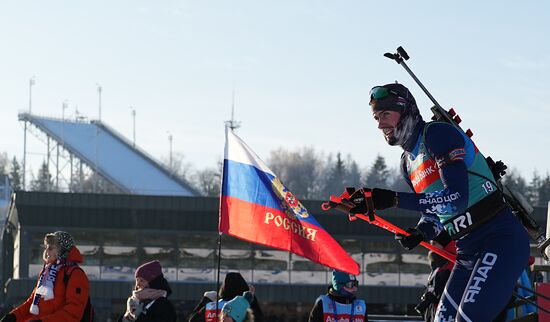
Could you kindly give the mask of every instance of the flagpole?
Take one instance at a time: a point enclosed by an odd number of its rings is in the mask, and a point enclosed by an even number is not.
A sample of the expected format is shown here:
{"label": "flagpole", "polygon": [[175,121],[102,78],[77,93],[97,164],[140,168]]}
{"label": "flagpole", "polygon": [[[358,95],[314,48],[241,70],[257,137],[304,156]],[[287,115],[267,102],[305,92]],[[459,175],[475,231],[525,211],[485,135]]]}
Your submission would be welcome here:
{"label": "flagpole", "polygon": [[[219,206],[218,227],[218,238],[217,245],[218,243],[217,258],[217,266],[216,289],[216,307],[215,305],[216,313],[216,320],[219,321],[218,310],[219,300],[220,280],[221,260],[222,238],[222,232],[220,228],[221,226],[221,207],[223,191],[223,180],[224,176],[223,171],[223,165],[222,168],[222,173],[220,177],[220,191],[219,200],[220,208]],[[227,149],[227,134],[228,130],[234,128],[229,126],[228,122],[226,122],[224,127],[225,133],[226,145],[225,149]],[[224,154],[225,155],[225,150]]]}
{"label": "flagpole", "polygon": [[289,252],[288,255],[288,283],[290,286],[291,282],[291,273],[292,265],[291,252]]}
{"label": "flagpole", "polygon": [[[222,200],[223,178],[223,166],[222,171],[220,186],[220,190],[219,203],[220,203],[218,220],[218,238],[217,243],[218,247],[217,252],[217,261],[216,268],[217,266],[216,289],[216,307],[215,305],[216,313],[216,321],[219,321],[218,311],[219,295],[219,291],[221,286],[220,283],[221,258],[222,242],[222,232],[220,228],[221,226],[221,206]],[[226,141],[227,139],[227,133],[226,135]],[[226,130],[227,132],[227,127]]]}
{"label": "flagpole", "polygon": [[255,284],[254,283],[254,265],[255,253],[254,244],[251,244],[251,283]]}
{"label": "flagpole", "polygon": [[218,243],[217,241],[218,246],[217,267],[216,289],[216,316],[217,320],[219,320],[218,311],[219,295],[220,283],[220,279],[221,259],[221,254],[222,236],[222,232],[220,231],[218,235]]}

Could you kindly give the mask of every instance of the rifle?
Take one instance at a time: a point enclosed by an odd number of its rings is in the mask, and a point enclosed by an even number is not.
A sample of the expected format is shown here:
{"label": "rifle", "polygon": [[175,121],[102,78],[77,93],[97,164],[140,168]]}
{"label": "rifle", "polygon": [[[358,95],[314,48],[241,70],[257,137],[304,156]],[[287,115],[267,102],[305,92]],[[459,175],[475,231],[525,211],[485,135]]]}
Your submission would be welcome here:
{"label": "rifle", "polygon": [[[491,157],[485,157],[486,161],[496,181],[498,189],[502,192],[505,200],[511,208],[513,212],[527,230],[530,236],[537,244],[537,248],[540,252],[545,260],[549,260],[545,250],[550,244],[550,239],[546,237],[540,226],[532,216],[533,208],[522,194],[509,187],[501,180],[506,172],[507,166],[501,161],[494,162]],[[400,46],[395,53],[385,53],[384,56],[395,61],[403,67],[434,104],[431,110],[433,114],[432,120],[445,122],[450,124],[462,131],[471,138],[473,133],[469,128],[465,131],[458,125],[461,121],[460,117],[452,108],[447,111],[440,105],[410,69],[404,61],[410,58],[406,51]]]}

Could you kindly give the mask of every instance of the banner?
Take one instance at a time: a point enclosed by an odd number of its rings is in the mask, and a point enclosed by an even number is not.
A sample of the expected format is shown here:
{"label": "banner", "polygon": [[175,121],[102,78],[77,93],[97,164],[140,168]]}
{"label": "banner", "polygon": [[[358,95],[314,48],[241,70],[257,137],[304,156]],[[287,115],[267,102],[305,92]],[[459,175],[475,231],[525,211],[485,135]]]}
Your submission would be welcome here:
{"label": "banner", "polygon": [[359,266],[339,244],[320,225],[300,202],[283,184],[256,154],[230,129],[226,127],[226,139],[220,208],[219,231],[226,234],[248,241],[288,251],[328,267],[355,275],[359,275]]}

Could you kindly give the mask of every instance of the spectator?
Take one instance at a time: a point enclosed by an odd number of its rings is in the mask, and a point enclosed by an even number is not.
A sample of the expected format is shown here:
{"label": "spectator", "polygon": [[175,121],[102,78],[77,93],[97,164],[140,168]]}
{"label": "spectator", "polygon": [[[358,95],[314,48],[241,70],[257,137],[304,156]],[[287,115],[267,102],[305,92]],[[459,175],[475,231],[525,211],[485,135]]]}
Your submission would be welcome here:
{"label": "spectator", "polygon": [[135,272],[135,286],[131,296],[127,299],[127,309],[124,315],[117,320],[120,322],[173,322],[177,320],[175,309],[173,305],[168,298],[172,292],[167,280],[164,278],[161,265],[159,261],[155,260],[144,264],[138,267]]}
{"label": "spectator", "polygon": [[250,308],[250,303],[255,300],[253,294],[249,291],[243,293],[243,296],[237,296],[233,299],[225,303],[222,309],[220,320],[222,322],[254,322],[254,318],[252,310]]}
{"label": "spectator", "polygon": [[[242,275],[236,272],[228,272],[217,295],[215,291],[211,291],[205,292],[201,300],[188,316],[188,322],[217,322],[217,317],[224,304],[247,291],[251,291],[254,300],[250,303],[250,307],[253,312],[255,321],[258,322],[263,322],[263,315],[261,310],[252,285],[248,285],[242,276]],[[216,305],[216,300],[218,301]]]}
{"label": "spectator", "polygon": [[89,293],[89,282],[85,272],[77,265],[83,262],[83,258],[80,252],[74,244],[73,238],[69,233],[62,231],[45,234],[43,258],[44,264],[39,276],[37,285],[27,300],[2,318],[0,322],[76,322],[81,320],[84,314],[90,314]]}
{"label": "spectator", "polygon": [[340,271],[332,271],[332,284],[329,288],[327,294],[318,297],[312,310],[309,317],[309,322],[339,321],[368,322],[368,316],[365,301],[361,299],[356,299],[356,293],[358,289],[358,282],[354,276]]}

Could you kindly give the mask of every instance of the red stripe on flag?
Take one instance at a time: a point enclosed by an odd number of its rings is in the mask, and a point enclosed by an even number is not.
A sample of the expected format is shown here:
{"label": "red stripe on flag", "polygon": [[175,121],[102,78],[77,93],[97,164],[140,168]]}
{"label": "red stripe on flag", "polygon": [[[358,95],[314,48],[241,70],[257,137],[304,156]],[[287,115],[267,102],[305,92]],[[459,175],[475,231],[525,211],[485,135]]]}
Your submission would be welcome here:
{"label": "red stripe on flag", "polygon": [[290,218],[284,211],[248,202],[232,197],[223,196],[221,201],[220,222],[219,230],[224,233],[251,242],[289,251],[323,265],[355,275],[359,275],[359,266],[332,237],[323,228],[304,221]]}

